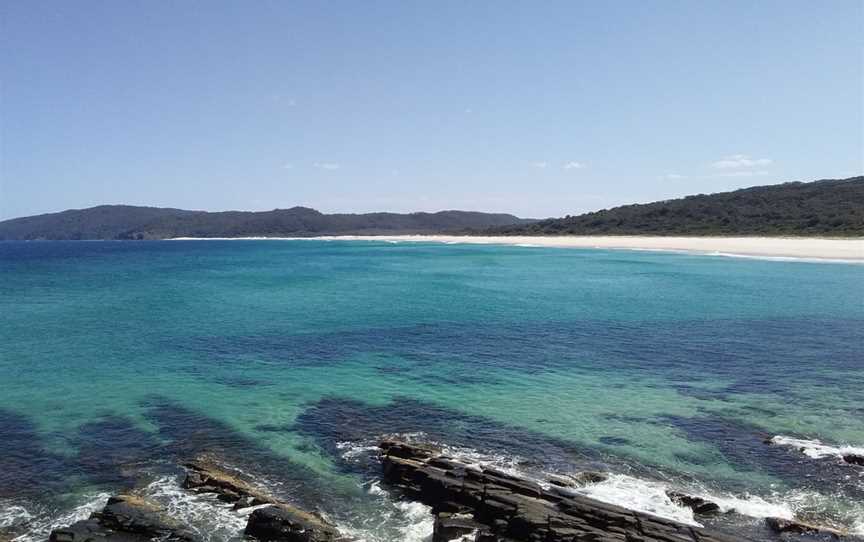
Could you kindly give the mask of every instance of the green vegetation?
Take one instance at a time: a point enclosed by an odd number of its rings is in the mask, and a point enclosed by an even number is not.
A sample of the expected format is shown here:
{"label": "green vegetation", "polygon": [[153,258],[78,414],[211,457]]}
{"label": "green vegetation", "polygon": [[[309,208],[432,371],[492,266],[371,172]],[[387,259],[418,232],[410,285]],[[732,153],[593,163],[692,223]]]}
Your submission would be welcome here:
{"label": "green vegetation", "polygon": [[192,237],[303,236],[365,234],[418,234],[470,228],[486,228],[530,222],[511,215],[456,211],[405,214],[385,213],[355,214],[323,214],[313,209],[299,207],[262,212],[211,212],[114,205],[13,219],[0,222],[0,240],[31,240],[42,239],[65,240],[104,239],[163,239],[177,237]]}
{"label": "green vegetation", "polygon": [[530,224],[490,228],[470,233],[501,235],[686,235],[697,236],[762,235],[785,236],[864,236],[864,176],[840,180],[824,180],[807,183],[794,182],[777,185],[753,187],[730,192],[694,196],[645,204],[628,205],[565,218],[541,220]]}
{"label": "green vegetation", "polygon": [[864,177],[755,187],[717,194],[691,196],[679,199],[623,206],[576,216],[536,221],[503,214],[456,211],[402,214],[388,213],[351,214],[323,214],[313,209],[299,207],[262,212],[211,212],[115,205],[20,218],[0,222],[0,240],[157,239],[180,237],[314,236],[363,234],[367,235],[453,233],[505,235],[708,235],[843,236],[864,236]]}

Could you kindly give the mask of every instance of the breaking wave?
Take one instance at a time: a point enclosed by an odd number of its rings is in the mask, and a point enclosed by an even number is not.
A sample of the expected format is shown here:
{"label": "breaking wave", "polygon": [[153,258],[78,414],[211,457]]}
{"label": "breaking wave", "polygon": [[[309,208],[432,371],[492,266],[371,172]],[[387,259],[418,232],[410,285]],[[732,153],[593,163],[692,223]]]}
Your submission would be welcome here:
{"label": "breaking wave", "polygon": [[777,435],[771,439],[771,443],[776,445],[792,447],[796,448],[809,457],[816,459],[833,456],[840,458],[846,455],[860,455],[864,456],[864,447],[845,445],[840,446],[824,444],[820,440],[814,439],[810,440],[791,437],[781,435]]}
{"label": "breaking wave", "polygon": [[[765,495],[728,493],[687,482],[681,484],[665,481],[656,481],[618,473],[607,473],[604,481],[571,487],[555,487],[556,491],[589,497],[610,504],[695,526],[702,526],[690,508],[672,501],[667,492],[676,491],[715,503],[720,507],[720,513],[739,515],[737,520],[731,515],[728,520],[735,523],[773,517],[785,519],[806,518],[822,518],[827,524],[846,530],[851,534],[864,535],[864,505],[851,505],[840,495],[833,496],[807,490],[775,491]],[[407,440],[419,440],[439,446],[444,454],[466,463],[469,468],[491,468],[537,482],[547,487],[549,476],[567,474],[530,468],[530,463],[518,456],[486,453],[471,448],[451,446],[430,440],[422,433],[398,436]],[[378,452],[377,439],[363,442],[341,442],[337,445],[345,459],[355,461],[370,457]],[[793,444],[807,443],[811,454],[836,455],[846,453],[859,453],[859,447],[828,447],[816,441],[797,441]],[[369,494],[386,493],[377,479],[368,486]],[[791,440],[782,440],[778,442],[793,445]],[[428,519],[431,529],[431,515]]]}
{"label": "breaking wave", "polygon": [[[6,509],[0,511],[0,526],[7,528],[23,527],[27,529],[25,533],[12,538],[13,542],[40,542],[46,540],[52,530],[70,525],[78,521],[86,519],[94,512],[102,508],[106,503],[109,497],[108,493],[97,493],[99,494],[85,496],[79,504],[64,512],[57,513],[49,510],[39,509],[27,509],[21,505],[13,505]],[[8,525],[5,523],[10,520]]]}
{"label": "breaking wave", "polygon": [[219,501],[214,494],[195,494],[183,489],[174,475],[157,479],[145,487],[141,492],[143,496],[160,504],[164,509],[167,515],[190,527],[205,541],[219,541],[228,540],[241,534],[244,529],[249,515],[257,506],[233,511],[232,505]]}

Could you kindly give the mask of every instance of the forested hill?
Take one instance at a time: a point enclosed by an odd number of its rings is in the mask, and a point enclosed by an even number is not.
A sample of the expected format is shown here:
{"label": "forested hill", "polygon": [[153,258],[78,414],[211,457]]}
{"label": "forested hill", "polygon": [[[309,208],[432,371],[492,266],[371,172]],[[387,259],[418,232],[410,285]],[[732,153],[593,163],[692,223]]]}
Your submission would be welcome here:
{"label": "forested hill", "polygon": [[239,211],[211,212],[117,205],[108,205],[84,209],[12,219],[0,222],[0,240],[32,240],[41,239],[64,240],[99,239],[161,239],[177,237],[233,237],[266,236],[270,237],[363,234],[420,234],[521,224],[531,222],[511,215],[458,211],[402,214],[390,213],[346,214],[323,214],[313,209],[298,207],[262,212],[245,212]]}
{"label": "forested hill", "polygon": [[504,235],[760,235],[787,236],[864,236],[864,176],[838,180],[822,180],[808,183],[794,182],[776,185],[752,187],[729,192],[694,196],[645,204],[634,204],[564,218],[543,220],[525,225],[495,227],[472,233]]}

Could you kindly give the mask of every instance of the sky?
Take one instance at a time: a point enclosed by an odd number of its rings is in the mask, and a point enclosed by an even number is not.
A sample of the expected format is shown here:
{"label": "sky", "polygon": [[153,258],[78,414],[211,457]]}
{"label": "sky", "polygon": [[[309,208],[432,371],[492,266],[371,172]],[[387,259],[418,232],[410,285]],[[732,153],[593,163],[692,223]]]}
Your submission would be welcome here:
{"label": "sky", "polygon": [[0,219],[112,203],[214,210],[265,210],[303,205],[329,212],[476,210],[513,213],[527,217],[561,216],[620,205],[785,181],[848,177],[864,173],[864,1],[682,1],[362,1],[75,1],[7,0],[0,7]]}

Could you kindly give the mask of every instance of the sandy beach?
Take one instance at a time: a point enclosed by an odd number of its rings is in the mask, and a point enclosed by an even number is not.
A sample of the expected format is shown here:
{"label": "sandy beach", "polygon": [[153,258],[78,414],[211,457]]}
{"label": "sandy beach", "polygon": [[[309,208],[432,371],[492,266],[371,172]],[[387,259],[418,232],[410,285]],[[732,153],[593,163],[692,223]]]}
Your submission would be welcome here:
{"label": "sandy beach", "polygon": [[392,236],[325,236],[316,239],[328,239],[406,242],[428,242],[482,244],[496,244],[545,247],[621,249],[671,251],[680,251],[719,255],[785,259],[822,259],[864,263],[864,239],[788,238],[762,237],[662,237],[638,236],[491,236],[404,235]]}

